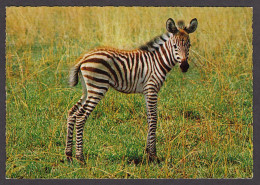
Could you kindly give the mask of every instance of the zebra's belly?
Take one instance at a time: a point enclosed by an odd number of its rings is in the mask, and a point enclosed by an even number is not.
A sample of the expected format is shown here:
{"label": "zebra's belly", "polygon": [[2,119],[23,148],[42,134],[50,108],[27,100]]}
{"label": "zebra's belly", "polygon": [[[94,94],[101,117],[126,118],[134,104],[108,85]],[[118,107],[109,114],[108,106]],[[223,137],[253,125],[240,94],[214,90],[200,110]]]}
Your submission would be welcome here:
{"label": "zebra's belly", "polygon": [[121,92],[129,94],[132,93],[143,93],[143,85],[141,84],[137,84],[133,86],[129,86],[123,85],[125,86],[116,86],[112,85],[113,88],[118,91]]}

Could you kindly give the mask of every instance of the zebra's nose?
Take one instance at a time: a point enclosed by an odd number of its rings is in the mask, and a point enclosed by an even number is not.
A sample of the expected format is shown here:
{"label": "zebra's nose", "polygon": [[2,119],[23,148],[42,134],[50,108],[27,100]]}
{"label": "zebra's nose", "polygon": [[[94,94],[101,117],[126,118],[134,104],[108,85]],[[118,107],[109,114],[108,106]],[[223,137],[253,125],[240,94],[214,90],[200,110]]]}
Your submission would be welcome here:
{"label": "zebra's nose", "polygon": [[180,67],[182,71],[183,72],[187,72],[187,71],[189,67],[189,63],[188,65],[187,59],[182,59]]}

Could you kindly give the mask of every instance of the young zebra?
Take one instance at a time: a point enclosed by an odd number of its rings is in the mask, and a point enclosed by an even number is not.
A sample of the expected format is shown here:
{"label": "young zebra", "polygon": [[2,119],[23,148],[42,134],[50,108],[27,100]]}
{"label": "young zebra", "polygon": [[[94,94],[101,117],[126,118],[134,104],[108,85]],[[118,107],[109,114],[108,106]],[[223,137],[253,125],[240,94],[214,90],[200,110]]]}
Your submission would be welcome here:
{"label": "young zebra", "polygon": [[77,63],[70,72],[70,85],[75,86],[78,82],[78,76],[80,76],[83,88],[83,94],[79,101],[70,109],[67,122],[67,137],[65,153],[68,161],[72,161],[72,153],[73,131],[76,122],[76,157],[79,161],[84,162],[83,149],[83,129],[85,122],[90,114],[108,90],[110,86],[121,92],[128,93],[142,93],[145,97],[147,112],[148,128],[148,132],[146,150],[150,160],[157,159],[156,152],[156,134],[157,112],[157,101],[158,93],[166,77],[166,74],[171,70],[174,65],[178,64],[183,72],[187,72],[189,66],[188,61],[189,49],[190,45],[189,34],[196,30],[198,23],[196,18],[192,19],[189,25],[186,27],[183,21],[179,21],[176,26],[173,20],[169,18],[166,23],[167,33],[157,37],[143,46],[135,50],[131,51],[120,50],[109,48],[102,48],[96,49],[86,54],[79,58]]}

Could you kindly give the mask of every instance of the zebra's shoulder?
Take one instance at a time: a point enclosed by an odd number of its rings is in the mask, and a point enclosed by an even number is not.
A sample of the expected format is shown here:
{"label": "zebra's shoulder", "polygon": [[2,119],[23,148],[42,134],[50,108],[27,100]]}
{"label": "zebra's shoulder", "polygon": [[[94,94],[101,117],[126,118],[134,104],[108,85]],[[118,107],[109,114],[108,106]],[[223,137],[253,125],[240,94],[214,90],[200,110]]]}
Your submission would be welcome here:
{"label": "zebra's shoulder", "polygon": [[149,51],[151,52],[156,50],[170,38],[170,33],[166,32],[168,33],[165,33],[154,38],[145,44],[140,46],[139,49],[143,51]]}

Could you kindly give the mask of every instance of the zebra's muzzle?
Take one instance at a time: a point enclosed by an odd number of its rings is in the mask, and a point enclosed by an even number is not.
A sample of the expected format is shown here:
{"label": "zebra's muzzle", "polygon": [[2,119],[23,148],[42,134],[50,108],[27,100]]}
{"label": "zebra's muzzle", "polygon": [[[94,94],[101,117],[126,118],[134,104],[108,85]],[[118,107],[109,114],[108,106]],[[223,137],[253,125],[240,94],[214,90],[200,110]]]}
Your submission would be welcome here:
{"label": "zebra's muzzle", "polygon": [[183,72],[187,72],[189,67],[189,65],[187,61],[188,60],[182,60],[181,63],[180,67],[182,71]]}

